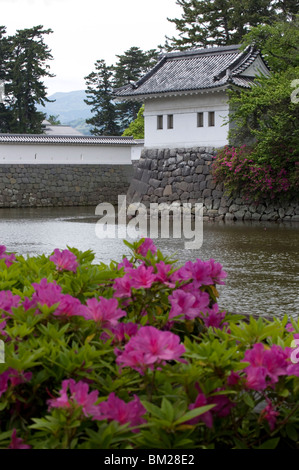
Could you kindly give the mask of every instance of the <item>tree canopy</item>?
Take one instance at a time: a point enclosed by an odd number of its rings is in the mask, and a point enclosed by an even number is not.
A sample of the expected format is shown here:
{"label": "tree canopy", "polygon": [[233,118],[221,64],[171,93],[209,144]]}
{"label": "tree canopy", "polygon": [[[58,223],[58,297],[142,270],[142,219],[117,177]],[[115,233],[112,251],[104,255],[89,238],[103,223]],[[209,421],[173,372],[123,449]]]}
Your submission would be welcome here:
{"label": "tree canopy", "polygon": [[117,120],[117,113],[115,104],[112,99],[112,79],[113,71],[112,67],[107,66],[105,60],[98,60],[95,64],[95,70],[85,77],[87,88],[86,92],[87,96],[85,103],[91,106],[91,110],[95,115],[91,118],[86,120],[86,123],[94,126],[91,130],[91,134],[96,135],[103,135],[108,136],[119,135],[120,129]]}
{"label": "tree canopy", "polygon": [[44,77],[53,77],[49,70],[50,67],[48,63],[53,58],[49,49],[44,40],[44,36],[54,32],[50,29],[43,29],[43,26],[39,25],[29,29],[18,30],[14,36],[6,36],[6,29],[3,25],[0,29],[0,76],[5,82],[5,99],[1,107],[0,124],[2,132],[25,133],[42,133],[42,122],[44,118],[44,114],[37,111],[36,104],[43,104],[48,101],[46,88],[43,81]]}
{"label": "tree canopy", "polygon": [[135,139],[143,139],[144,137],[144,115],[143,117],[144,110],[144,106],[143,104],[137,115],[137,118],[132,122],[130,124],[127,129],[123,132],[122,136],[131,136]]}
{"label": "tree canopy", "polygon": [[95,65],[96,71],[85,77],[87,87],[86,91],[87,97],[85,101],[88,105],[92,106],[91,110],[94,116],[85,122],[94,126],[91,132],[97,135],[119,135],[136,119],[142,103],[133,101],[117,103],[113,102],[113,89],[121,87],[131,82],[137,81],[155,64],[158,54],[156,50],[143,51],[137,47],[133,47],[121,54],[116,56],[118,59],[115,65],[107,66],[104,60],[98,60]]}
{"label": "tree canopy", "polygon": [[263,24],[267,24],[271,25],[275,20],[280,19],[286,21],[293,20],[298,10],[298,0],[176,0],[176,2],[183,10],[181,18],[167,18],[172,23],[174,23],[178,32],[178,37],[166,37],[166,42],[164,47],[167,51],[176,49],[180,50],[197,47],[205,47],[237,44],[241,43],[243,38],[249,31],[253,27]]}
{"label": "tree canopy", "polygon": [[[153,49],[147,51],[143,51],[137,47],[132,47],[121,55],[117,55],[118,60],[113,68],[114,72],[113,83],[114,88],[121,87],[131,82],[136,82],[156,63],[158,56],[157,50]],[[130,101],[126,102],[117,103],[117,109],[120,121],[120,126],[123,132],[133,120],[137,119],[137,114],[143,102]]]}

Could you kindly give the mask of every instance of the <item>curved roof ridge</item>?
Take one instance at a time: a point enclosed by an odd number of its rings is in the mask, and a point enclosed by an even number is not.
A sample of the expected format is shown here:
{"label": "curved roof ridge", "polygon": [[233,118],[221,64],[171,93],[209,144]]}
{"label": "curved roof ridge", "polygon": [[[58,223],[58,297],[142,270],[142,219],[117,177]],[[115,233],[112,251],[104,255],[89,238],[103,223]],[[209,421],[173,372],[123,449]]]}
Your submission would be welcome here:
{"label": "curved roof ridge", "polygon": [[[248,45],[243,51],[240,45],[233,45],[229,46],[214,47],[203,49],[196,49],[185,51],[174,52],[162,55],[160,59],[153,68],[135,83],[121,89],[115,90],[113,94],[116,99],[125,100],[138,100],[142,96],[165,96],[171,92],[180,92],[184,93],[187,91],[193,92],[210,89],[214,87],[227,86],[232,82],[232,77],[249,67],[250,65],[260,53],[258,49],[253,45]],[[249,84],[245,81],[242,81],[243,86],[249,88]]]}
{"label": "curved roof ridge", "polygon": [[239,43],[238,45],[216,46],[209,47],[205,48],[197,48],[180,51],[176,51],[163,54],[159,57],[172,58],[186,56],[210,54],[213,53],[213,54],[219,52],[219,53],[237,51],[240,49],[241,45]]}

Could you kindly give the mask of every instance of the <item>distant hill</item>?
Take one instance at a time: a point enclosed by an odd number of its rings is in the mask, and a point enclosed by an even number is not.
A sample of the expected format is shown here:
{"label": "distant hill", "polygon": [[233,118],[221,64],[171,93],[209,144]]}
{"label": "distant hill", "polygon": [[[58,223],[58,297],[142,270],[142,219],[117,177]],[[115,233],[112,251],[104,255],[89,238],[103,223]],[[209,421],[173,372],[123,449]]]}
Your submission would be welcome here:
{"label": "distant hill", "polygon": [[50,116],[50,115],[59,116],[58,118],[62,124],[66,124],[78,129],[81,133],[88,134],[90,126],[86,125],[85,120],[91,117],[90,106],[83,102],[86,98],[86,94],[84,90],[77,90],[79,91],[65,92],[58,92],[48,97],[55,102],[46,103],[45,107],[38,105],[37,109],[42,112]]}

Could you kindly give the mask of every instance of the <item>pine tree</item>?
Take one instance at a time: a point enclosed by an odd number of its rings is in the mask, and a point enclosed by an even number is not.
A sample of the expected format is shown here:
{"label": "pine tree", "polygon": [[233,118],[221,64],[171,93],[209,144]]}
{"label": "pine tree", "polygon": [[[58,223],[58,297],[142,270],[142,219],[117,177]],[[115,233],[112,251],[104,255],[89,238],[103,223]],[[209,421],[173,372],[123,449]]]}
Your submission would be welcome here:
{"label": "pine tree", "polygon": [[247,34],[251,27],[255,27],[261,24],[271,24],[279,14],[286,16],[292,15],[295,10],[294,2],[298,4],[298,0],[190,0],[177,0],[176,3],[183,8],[183,13],[181,18],[167,19],[171,22],[174,23],[178,32],[178,37],[166,38],[164,49],[168,51],[173,49],[180,50],[198,47],[203,47],[240,44],[244,35]]}
{"label": "pine tree", "polygon": [[[113,86],[116,88],[123,86],[131,82],[136,82],[156,63],[158,56],[157,51],[153,49],[145,52],[137,47],[132,47],[121,55],[117,55],[118,61],[114,67],[114,75]],[[130,101],[132,102],[117,103],[117,109],[121,120],[120,124],[122,131],[127,128],[130,123],[136,119],[139,110],[143,102]]]}
{"label": "pine tree", "polygon": [[86,91],[87,97],[85,103],[92,106],[91,110],[94,116],[85,122],[94,126],[91,130],[91,134],[96,135],[103,135],[107,136],[120,135],[120,130],[118,122],[118,117],[115,104],[112,100],[112,83],[113,69],[111,66],[107,66],[104,60],[98,60],[95,64],[95,70],[85,78],[87,87]]}
{"label": "pine tree", "polygon": [[6,90],[8,110],[12,117],[10,125],[10,132],[21,133],[42,133],[42,122],[45,115],[36,109],[36,104],[43,104],[47,101],[51,101],[46,97],[46,88],[43,82],[43,77],[53,77],[54,75],[49,72],[49,65],[46,63],[53,58],[48,47],[44,42],[43,36],[54,32],[50,29],[44,30],[42,26],[38,25],[30,29],[18,30],[16,34],[8,38],[9,50],[9,56],[7,62],[7,72],[9,81],[6,86]]}
{"label": "pine tree", "polygon": [[[12,122],[12,116],[11,112],[8,108],[5,95],[6,89],[6,82],[9,80],[8,75],[7,61],[8,63],[9,52],[10,46],[8,38],[6,36],[6,27],[0,25],[0,80],[1,90],[0,113],[0,133],[8,133],[10,130],[11,120]],[[2,92],[4,92],[4,96],[2,96]]]}

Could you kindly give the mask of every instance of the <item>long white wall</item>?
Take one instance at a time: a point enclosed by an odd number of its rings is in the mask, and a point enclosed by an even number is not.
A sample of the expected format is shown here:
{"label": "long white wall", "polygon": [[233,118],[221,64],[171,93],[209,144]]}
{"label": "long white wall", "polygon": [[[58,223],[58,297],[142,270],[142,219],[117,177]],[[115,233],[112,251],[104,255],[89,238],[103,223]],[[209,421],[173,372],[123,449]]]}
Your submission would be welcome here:
{"label": "long white wall", "polygon": [[[211,93],[207,93],[195,95],[157,98],[145,100],[145,147],[184,147],[207,146],[220,147],[229,143],[227,137],[229,125],[223,125],[224,121],[228,116],[229,108],[227,95],[222,91]],[[215,111],[215,127],[208,127],[208,115],[209,111]],[[204,127],[197,127],[197,113],[204,112]],[[173,129],[167,129],[167,115],[173,114]],[[157,129],[157,115],[163,115],[163,129]]]}
{"label": "long white wall", "polygon": [[[94,146],[72,145],[61,145],[57,144],[53,145],[43,144],[8,144],[0,143],[0,164],[81,164],[85,165],[88,164],[131,165],[132,153],[135,159],[139,151],[133,146],[109,145]],[[141,152],[140,147],[136,146]]]}

